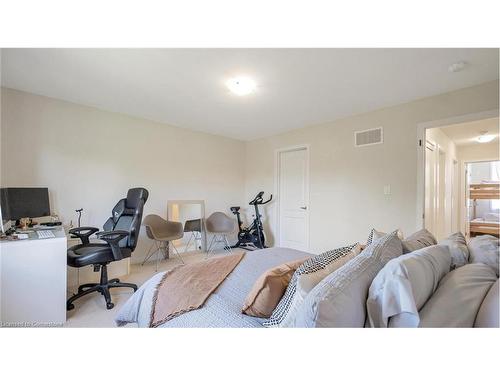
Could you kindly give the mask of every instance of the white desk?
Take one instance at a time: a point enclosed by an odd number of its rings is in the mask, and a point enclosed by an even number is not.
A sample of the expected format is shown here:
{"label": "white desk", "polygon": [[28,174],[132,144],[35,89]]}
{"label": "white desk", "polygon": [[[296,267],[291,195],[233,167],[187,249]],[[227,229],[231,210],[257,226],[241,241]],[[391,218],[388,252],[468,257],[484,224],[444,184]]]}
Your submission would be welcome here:
{"label": "white desk", "polygon": [[62,325],[66,320],[66,285],[67,241],[63,228],[53,229],[56,238],[38,239],[34,233],[30,234],[30,239],[0,242],[0,324],[6,326],[55,326]]}

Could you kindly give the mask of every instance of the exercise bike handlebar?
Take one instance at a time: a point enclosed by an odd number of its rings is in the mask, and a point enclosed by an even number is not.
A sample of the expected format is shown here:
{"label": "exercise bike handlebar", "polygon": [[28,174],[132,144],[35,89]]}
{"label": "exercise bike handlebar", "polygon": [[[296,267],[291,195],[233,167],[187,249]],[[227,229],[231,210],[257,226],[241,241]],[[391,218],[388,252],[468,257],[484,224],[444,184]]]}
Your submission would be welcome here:
{"label": "exercise bike handlebar", "polygon": [[272,200],[273,195],[271,194],[269,199],[265,201],[263,201],[263,196],[264,192],[262,191],[263,192],[259,192],[255,198],[253,200],[249,202],[249,205],[261,205],[266,204]]}
{"label": "exercise bike handlebar", "polygon": [[265,204],[269,203],[272,199],[273,195],[271,194],[269,199],[265,201],[260,203],[261,204]]}

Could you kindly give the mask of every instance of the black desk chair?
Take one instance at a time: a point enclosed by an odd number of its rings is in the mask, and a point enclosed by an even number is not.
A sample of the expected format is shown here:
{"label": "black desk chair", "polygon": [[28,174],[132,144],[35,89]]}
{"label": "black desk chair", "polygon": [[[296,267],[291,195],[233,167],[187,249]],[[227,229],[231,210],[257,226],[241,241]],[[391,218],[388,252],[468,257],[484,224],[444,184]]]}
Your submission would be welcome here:
{"label": "black desk chair", "polygon": [[[137,244],[141,224],[144,205],[148,197],[148,191],[143,188],[133,188],[128,191],[127,198],[121,199],[112,210],[112,215],[103,226],[104,231],[100,232],[98,228],[86,227],[73,228],[68,232],[80,238],[82,244],[71,247],[67,254],[67,265],[78,268],[93,264],[95,273],[101,270],[100,283],[92,283],[80,285],[77,293],[67,300],[67,311],[74,308],[73,302],[77,299],[92,292],[100,292],[105,297],[107,309],[111,309],[115,306],[111,301],[109,289],[119,287],[129,287],[137,291],[137,285],[129,283],[123,283],[118,279],[108,280],[107,271],[107,265],[111,262],[118,261],[124,258],[130,257]],[[89,238],[93,233],[107,243],[90,243]]]}

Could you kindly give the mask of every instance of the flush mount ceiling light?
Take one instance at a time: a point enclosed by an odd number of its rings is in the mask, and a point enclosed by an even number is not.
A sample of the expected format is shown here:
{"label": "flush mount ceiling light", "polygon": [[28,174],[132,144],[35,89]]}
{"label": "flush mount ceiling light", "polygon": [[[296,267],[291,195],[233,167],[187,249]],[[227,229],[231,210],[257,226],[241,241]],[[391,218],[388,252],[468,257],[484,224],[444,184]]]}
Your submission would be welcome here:
{"label": "flush mount ceiling light", "polygon": [[448,67],[448,70],[450,73],[454,73],[462,71],[466,66],[466,62],[462,61],[459,61],[452,64]]}
{"label": "flush mount ceiling light", "polygon": [[248,77],[243,76],[239,76],[230,79],[226,81],[226,85],[229,90],[236,95],[241,96],[250,94],[256,90],[256,84],[254,80]]}
{"label": "flush mount ceiling light", "polygon": [[487,131],[483,131],[479,133],[482,134],[477,138],[477,142],[482,143],[487,143],[492,141],[496,136],[494,135],[489,135],[488,136]]}

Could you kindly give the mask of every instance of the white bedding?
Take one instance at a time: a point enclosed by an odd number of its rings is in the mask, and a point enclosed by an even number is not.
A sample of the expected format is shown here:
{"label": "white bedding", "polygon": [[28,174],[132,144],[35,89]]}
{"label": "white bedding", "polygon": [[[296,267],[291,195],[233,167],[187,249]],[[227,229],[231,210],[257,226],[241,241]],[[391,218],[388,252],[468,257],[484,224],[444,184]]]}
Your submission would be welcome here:
{"label": "white bedding", "polygon": [[[264,319],[248,316],[240,313],[245,299],[259,276],[268,269],[289,261],[303,258],[311,254],[296,250],[285,248],[270,248],[248,252],[239,264],[220,286],[210,296],[204,306],[199,309],[188,312],[166,322],[161,327],[189,328],[218,327],[231,327],[235,328],[254,327],[261,327]],[[130,323],[137,323],[140,328],[149,326],[154,291],[165,272],[161,272],[155,275],[144,284],[134,293],[120,310],[115,318],[116,324],[121,326]]]}

